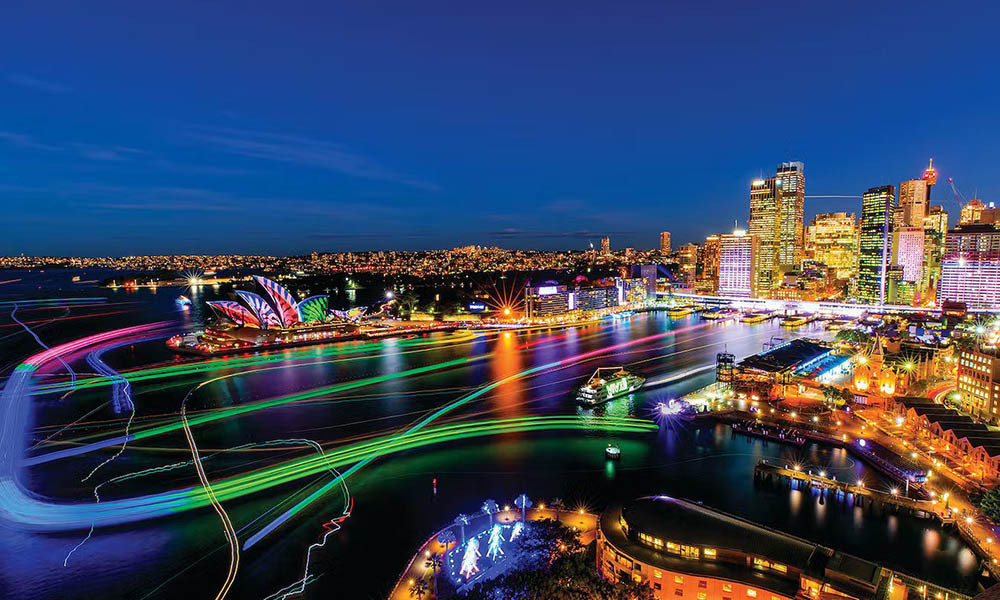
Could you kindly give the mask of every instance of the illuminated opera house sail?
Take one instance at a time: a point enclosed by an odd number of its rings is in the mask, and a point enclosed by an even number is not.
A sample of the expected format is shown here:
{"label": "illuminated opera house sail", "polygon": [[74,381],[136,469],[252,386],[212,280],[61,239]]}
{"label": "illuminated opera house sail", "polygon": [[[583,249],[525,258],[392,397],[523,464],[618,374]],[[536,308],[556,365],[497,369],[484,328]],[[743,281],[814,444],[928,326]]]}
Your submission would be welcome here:
{"label": "illuminated opera house sail", "polygon": [[284,287],[273,280],[258,276],[253,276],[258,292],[243,290],[236,290],[236,300],[211,301],[207,303],[219,317],[230,321],[239,326],[266,329],[288,329],[302,325],[318,324],[338,316],[338,313],[329,311],[329,298],[325,295],[312,296],[299,301]]}

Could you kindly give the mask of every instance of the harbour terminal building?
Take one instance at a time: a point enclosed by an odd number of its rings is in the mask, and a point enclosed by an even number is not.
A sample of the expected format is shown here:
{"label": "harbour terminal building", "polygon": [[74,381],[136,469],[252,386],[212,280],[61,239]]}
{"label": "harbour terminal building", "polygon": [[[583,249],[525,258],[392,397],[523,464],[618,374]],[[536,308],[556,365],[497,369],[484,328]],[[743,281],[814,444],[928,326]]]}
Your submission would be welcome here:
{"label": "harbour terminal building", "polygon": [[651,587],[657,600],[800,600],[804,599],[845,600],[904,599],[921,588],[927,598],[933,598],[937,590],[929,589],[926,583],[909,580],[878,565],[689,501],[663,496],[639,498],[623,506],[612,507],[601,515],[597,533],[597,567],[602,577],[615,581],[629,579]]}
{"label": "harbour terminal building", "polygon": [[655,266],[653,271],[643,271],[640,276],[631,278],[615,278],[612,285],[570,288],[550,281],[540,285],[528,286],[525,291],[526,316],[530,319],[541,319],[556,318],[574,313],[590,313],[630,305],[639,305],[655,297]]}

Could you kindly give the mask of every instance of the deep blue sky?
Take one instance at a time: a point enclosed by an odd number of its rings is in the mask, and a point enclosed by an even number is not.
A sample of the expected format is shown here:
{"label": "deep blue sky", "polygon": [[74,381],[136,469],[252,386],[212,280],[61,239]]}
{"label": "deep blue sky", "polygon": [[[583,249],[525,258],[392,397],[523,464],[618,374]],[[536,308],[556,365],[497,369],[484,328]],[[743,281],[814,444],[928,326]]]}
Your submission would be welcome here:
{"label": "deep blue sky", "polygon": [[[868,187],[917,176],[932,155],[942,177],[934,198],[957,212],[945,179],[951,175],[966,196],[977,188],[984,201],[1000,199],[1000,47],[995,36],[1000,14],[995,3],[699,2],[650,1],[358,2],[73,2],[5,1],[0,29],[0,198],[6,210],[0,222],[0,254],[107,254],[173,252],[297,253],[318,250],[445,247],[468,243],[540,248],[581,247],[607,231],[614,247],[654,247],[659,230],[672,230],[676,244],[732,228],[733,219],[746,220],[749,181],[788,158],[806,161],[807,194],[859,194]],[[859,200],[807,200],[807,213],[859,208]]]}

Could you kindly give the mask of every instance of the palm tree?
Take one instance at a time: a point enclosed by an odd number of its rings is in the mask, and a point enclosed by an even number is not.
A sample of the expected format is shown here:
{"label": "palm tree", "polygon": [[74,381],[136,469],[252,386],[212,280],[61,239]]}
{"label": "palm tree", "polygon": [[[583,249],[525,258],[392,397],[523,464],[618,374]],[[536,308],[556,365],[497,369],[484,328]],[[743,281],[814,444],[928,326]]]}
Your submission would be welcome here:
{"label": "palm tree", "polygon": [[442,556],[436,553],[431,553],[426,559],[424,564],[425,568],[433,569],[434,581],[433,594],[435,598],[438,596],[438,572],[443,566],[443,560]]}
{"label": "palm tree", "polygon": [[527,509],[533,505],[532,501],[526,496],[527,495],[523,493],[515,499],[514,504],[521,509],[522,518],[522,522],[526,524],[526,513]]}
{"label": "palm tree", "polygon": [[465,540],[465,531],[464,527],[469,524],[470,520],[470,516],[466,514],[462,513],[455,518],[454,523],[460,526],[461,530],[461,542],[464,546]]}
{"label": "palm tree", "polygon": [[449,528],[441,532],[438,536],[437,541],[445,547],[445,553],[449,552],[449,545],[456,542],[457,539],[453,531]]}
{"label": "palm tree", "polygon": [[428,585],[425,579],[419,578],[410,583],[409,594],[411,598],[416,598],[417,600],[421,600],[428,593]]}
{"label": "palm tree", "polygon": [[486,499],[481,506],[482,512],[487,516],[488,524],[492,523],[492,515],[499,512],[499,507],[496,501],[492,499]]}
{"label": "palm tree", "polygon": [[561,510],[565,509],[565,504],[563,499],[557,497],[551,501],[550,506],[555,510],[556,514],[555,520],[558,522],[560,513]]}

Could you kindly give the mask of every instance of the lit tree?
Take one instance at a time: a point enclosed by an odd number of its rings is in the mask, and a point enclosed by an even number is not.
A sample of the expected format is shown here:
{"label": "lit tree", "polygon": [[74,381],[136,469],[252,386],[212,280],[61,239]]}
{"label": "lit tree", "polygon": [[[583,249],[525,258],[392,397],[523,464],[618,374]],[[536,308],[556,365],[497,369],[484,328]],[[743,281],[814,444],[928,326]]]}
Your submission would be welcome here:
{"label": "lit tree", "polygon": [[455,518],[454,523],[460,526],[461,530],[461,543],[464,544],[466,539],[465,534],[465,526],[469,524],[470,520],[470,516],[466,514],[462,513]]}
{"label": "lit tree", "polygon": [[441,544],[445,546],[445,553],[449,552],[449,545],[456,542],[457,539],[453,531],[449,528],[441,532],[438,536],[437,541]]}
{"label": "lit tree", "polygon": [[425,567],[433,570],[434,582],[434,587],[433,594],[436,598],[438,595],[438,575],[439,571],[443,566],[443,560],[442,556],[436,553],[431,553],[426,559],[424,565]]}
{"label": "lit tree", "polygon": [[409,594],[411,598],[416,598],[417,600],[421,600],[428,593],[428,585],[425,579],[419,578],[414,580],[412,584],[409,587]]}
{"label": "lit tree", "polygon": [[499,512],[499,507],[496,501],[492,499],[488,499],[483,502],[481,508],[482,512],[487,516],[488,523],[492,523],[492,515]]}
{"label": "lit tree", "polygon": [[517,507],[521,509],[522,522],[526,522],[526,513],[527,509],[533,505],[532,501],[526,496],[527,495],[523,493],[515,499],[514,503]]}
{"label": "lit tree", "polygon": [[556,521],[560,521],[559,520],[560,511],[565,509],[565,503],[562,499],[557,497],[551,501],[550,506],[554,509],[556,513],[555,518]]}

